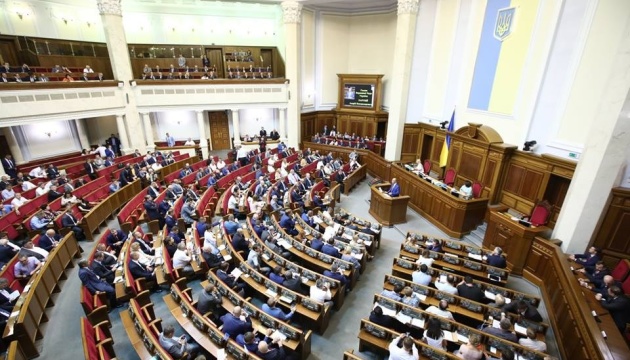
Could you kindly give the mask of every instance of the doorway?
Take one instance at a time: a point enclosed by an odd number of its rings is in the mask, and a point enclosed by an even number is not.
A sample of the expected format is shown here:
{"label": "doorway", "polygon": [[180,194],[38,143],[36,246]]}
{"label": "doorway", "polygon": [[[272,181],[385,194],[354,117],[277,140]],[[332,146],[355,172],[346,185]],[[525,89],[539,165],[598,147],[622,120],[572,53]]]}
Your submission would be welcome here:
{"label": "doorway", "polygon": [[226,111],[209,111],[208,114],[212,144],[212,150],[220,150],[231,149],[231,144],[229,130],[229,125],[227,113]]}
{"label": "doorway", "polygon": [[210,67],[216,67],[216,76],[219,78],[224,78],[225,76],[224,72],[223,51],[221,48],[206,48],[206,55],[210,62]]}

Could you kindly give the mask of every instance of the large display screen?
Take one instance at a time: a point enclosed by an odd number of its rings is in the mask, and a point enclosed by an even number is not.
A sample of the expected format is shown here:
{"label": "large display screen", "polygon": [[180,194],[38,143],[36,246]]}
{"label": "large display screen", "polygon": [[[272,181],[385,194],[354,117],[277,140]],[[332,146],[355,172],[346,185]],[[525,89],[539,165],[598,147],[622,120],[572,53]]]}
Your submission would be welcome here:
{"label": "large display screen", "polygon": [[344,106],[349,107],[369,108],[373,108],[374,104],[374,97],[375,85],[371,84],[344,84],[344,93],[343,102]]}

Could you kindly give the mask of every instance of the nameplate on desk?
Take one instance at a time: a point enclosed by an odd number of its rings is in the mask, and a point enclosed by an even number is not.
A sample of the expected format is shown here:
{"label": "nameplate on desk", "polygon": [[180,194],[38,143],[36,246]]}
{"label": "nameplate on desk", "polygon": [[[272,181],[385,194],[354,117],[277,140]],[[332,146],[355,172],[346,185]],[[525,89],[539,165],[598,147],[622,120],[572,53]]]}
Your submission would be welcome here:
{"label": "nameplate on desk", "polygon": [[270,289],[267,289],[265,292],[265,294],[270,296],[271,297],[276,297],[277,295],[277,293]]}
{"label": "nameplate on desk", "polygon": [[533,225],[529,222],[524,220],[518,220],[519,224],[520,224],[526,227],[530,227]]}

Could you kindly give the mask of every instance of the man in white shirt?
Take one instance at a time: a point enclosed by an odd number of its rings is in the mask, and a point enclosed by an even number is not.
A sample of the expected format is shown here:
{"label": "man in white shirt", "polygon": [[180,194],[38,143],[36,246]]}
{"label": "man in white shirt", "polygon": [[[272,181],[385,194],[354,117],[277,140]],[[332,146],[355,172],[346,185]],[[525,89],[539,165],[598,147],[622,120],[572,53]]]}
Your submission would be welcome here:
{"label": "man in white shirt", "polygon": [[269,274],[271,270],[270,268],[262,265],[260,258],[262,251],[259,245],[255,244],[251,249],[248,254],[247,263],[259,272],[265,275]]}
{"label": "man in white shirt", "polygon": [[433,306],[431,306],[426,309],[426,312],[433,314],[440,317],[452,320],[454,320],[453,316],[451,312],[447,310],[448,306],[448,301],[443,299],[444,300],[440,300],[439,307]]}
{"label": "man in white shirt", "polygon": [[7,200],[13,198],[15,195],[16,194],[12,188],[8,187],[3,190],[2,191],[1,193],[3,200]]}
{"label": "man in white shirt", "polygon": [[542,352],[546,352],[547,346],[544,341],[537,340],[536,333],[534,329],[529,326],[526,331],[527,338],[523,338],[519,339],[519,344],[525,347],[529,348],[533,350]]}
{"label": "man in white shirt", "polygon": [[27,253],[29,257],[30,256],[34,256],[38,258],[40,260],[46,260],[49,254],[49,252],[44,249],[40,247],[34,246],[33,242],[31,241],[27,241],[23,246],[22,250],[20,251]]}
{"label": "man in white shirt", "polygon": [[[413,339],[409,336],[407,334],[401,333],[397,338],[393,339],[388,348],[390,353],[389,360],[419,360],[419,355]],[[398,343],[399,343],[402,338],[402,347],[398,347]]]}
{"label": "man in white shirt", "polygon": [[36,185],[29,181],[18,180],[18,185],[21,185],[22,191],[27,191],[36,188]]}
{"label": "man in white shirt", "polygon": [[426,249],[422,251],[421,255],[417,261],[416,260],[416,264],[420,265],[423,264],[428,265],[426,266],[431,267],[434,261],[434,259],[430,257],[430,253],[429,250]]}
{"label": "man in white shirt", "polygon": [[329,284],[325,282],[322,278],[319,278],[314,285],[310,286],[310,299],[323,303],[327,307],[329,307],[334,303],[331,301],[332,295],[329,288]]}
{"label": "man in white shirt", "polygon": [[[434,283],[435,287],[439,290],[453,295],[458,295],[458,291],[456,287],[454,286],[455,282],[455,278],[454,276],[449,274],[449,275],[444,278],[443,276],[440,276],[440,279]],[[444,280],[444,282],[441,281]]]}
{"label": "man in white shirt", "polygon": [[195,146],[195,142],[191,139],[193,138],[188,138],[188,140],[186,141],[184,145],[187,146]]}
{"label": "man in white shirt", "polygon": [[174,254],[172,260],[174,269],[182,269],[183,273],[179,275],[191,274],[193,271],[192,267],[190,263],[192,259],[187,249],[184,240],[178,244],[177,249]]}
{"label": "man in white shirt", "polygon": [[466,180],[462,186],[460,187],[459,192],[464,196],[472,196],[472,184],[470,181]]}
{"label": "man in white shirt", "polygon": [[299,176],[295,171],[294,169],[291,169],[289,174],[288,175],[288,180],[291,185],[295,185],[301,180]]}
{"label": "man in white shirt", "polygon": [[16,211],[20,206],[21,206],[30,200],[26,198],[21,195],[21,193],[16,193],[11,203]]}
{"label": "man in white shirt", "polygon": [[107,156],[106,152],[107,148],[103,145],[100,145],[90,153],[94,154],[97,153],[103,158],[106,158]]}
{"label": "man in white shirt", "polygon": [[421,264],[418,269],[412,273],[412,279],[414,283],[422,285],[427,286],[431,283],[432,279],[431,275],[429,275],[428,270],[428,268],[426,264]]}
{"label": "man in white shirt", "polygon": [[85,74],[90,73],[94,73],[94,70],[89,66],[91,65],[85,65],[87,66],[83,69],[83,73]]}

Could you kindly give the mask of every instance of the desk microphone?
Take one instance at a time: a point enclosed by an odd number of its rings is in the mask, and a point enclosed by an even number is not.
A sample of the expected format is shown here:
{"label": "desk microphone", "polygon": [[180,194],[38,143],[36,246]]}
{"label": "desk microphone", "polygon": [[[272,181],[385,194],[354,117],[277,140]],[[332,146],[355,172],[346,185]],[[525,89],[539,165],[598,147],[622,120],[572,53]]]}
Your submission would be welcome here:
{"label": "desk microphone", "polygon": [[596,322],[600,323],[602,322],[595,310],[592,310],[592,316],[593,314],[595,321],[596,319]]}

